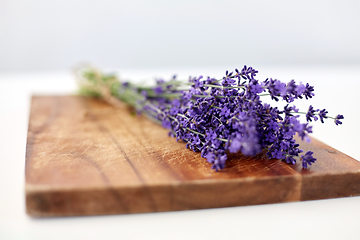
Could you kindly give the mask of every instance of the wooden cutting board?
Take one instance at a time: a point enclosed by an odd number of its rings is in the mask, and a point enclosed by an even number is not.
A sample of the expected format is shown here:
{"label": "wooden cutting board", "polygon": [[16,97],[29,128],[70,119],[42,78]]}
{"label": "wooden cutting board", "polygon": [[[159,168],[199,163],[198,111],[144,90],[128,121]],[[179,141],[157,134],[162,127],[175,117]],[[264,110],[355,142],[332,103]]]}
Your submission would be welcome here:
{"label": "wooden cutting board", "polygon": [[300,163],[290,165],[278,160],[268,160],[263,153],[255,157],[245,157],[240,154],[230,154],[225,170],[217,172],[210,169],[210,164],[197,153],[185,148],[185,143],[177,143],[175,138],[167,137],[168,131],[143,117],[132,115],[126,106],[116,109],[100,101],[76,96],[34,96],[32,100],[27,143],[25,172],[26,176],[25,188],[27,213],[32,216],[56,216],[89,215],[168,211],[211,208],[299,201],[360,195],[360,162],[316,140],[309,144],[301,143],[303,149],[313,151],[318,161],[307,170],[302,169]]}

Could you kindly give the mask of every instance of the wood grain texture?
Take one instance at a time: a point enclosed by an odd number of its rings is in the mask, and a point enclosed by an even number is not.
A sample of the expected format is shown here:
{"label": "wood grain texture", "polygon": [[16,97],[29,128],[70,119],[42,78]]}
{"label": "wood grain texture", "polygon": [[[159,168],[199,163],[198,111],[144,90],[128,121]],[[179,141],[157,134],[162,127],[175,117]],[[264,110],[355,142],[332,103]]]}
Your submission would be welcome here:
{"label": "wood grain texture", "polygon": [[308,170],[301,169],[301,164],[289,165],[281,161],[267,159],[264,154],[253,157],[245,157],[240,154],[230,154],[226,167],[223,171],[214,172],[203,157],[185,148],[185,143],[177,143],[175,139],[167,136],[168,131],[143,117],[131,115],[126,106],[116,109],[100,101],[76,96],[34,96],[32,100],[27,143],[25,172],[26,178],[25,184],[27,213],[32,216],[62,216],[112,214],[167,211],[223,207],[273,203],[353,196],[360,195],[360,162],[316,140],[309,143],[301,143],[303,149],[313,151],[318,161]]}

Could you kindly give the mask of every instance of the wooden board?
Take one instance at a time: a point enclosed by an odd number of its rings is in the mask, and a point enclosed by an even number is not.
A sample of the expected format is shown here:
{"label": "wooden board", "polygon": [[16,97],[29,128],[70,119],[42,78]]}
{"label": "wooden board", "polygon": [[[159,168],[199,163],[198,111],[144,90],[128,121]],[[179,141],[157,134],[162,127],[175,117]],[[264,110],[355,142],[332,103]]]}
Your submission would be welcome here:
{"label": "wooden board", "polygon": [[318,161],[307,170],[301,169],[301,164],[289,165],[281,161],[267,159],[264,154],[251,158],[236,154],[230,154],[225,170],[215,173],[204,158],[186,148],[184,143],[177,143],[175,139],[167,136],[168,131],[143,117],[131,115],[126,107],[116,109],[100,101],[76,96],[34,96],[32,100],[26,153],[25,182],[27,213],[32,216],[62,216],[130,213],[166,211],[224,207],[299,201],[360,195],[360,162],[314,139],[310,144],[302,143],[303,149],[313,151]]}

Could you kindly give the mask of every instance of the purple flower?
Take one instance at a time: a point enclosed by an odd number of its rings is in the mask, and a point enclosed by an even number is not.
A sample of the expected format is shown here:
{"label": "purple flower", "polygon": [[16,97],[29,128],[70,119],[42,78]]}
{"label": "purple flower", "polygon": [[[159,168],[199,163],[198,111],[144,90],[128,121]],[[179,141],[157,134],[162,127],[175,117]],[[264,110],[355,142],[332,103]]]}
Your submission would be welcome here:
{"label": "purple flower", "polygon": [[171,122],[168,120],[164,119],[162,122],[162,125],[164,128],[171,129]]}
{"label": "purple flower", "polygon": [[341,119],[344,119],[343,115],[338,114],[335,118],[334,121],[336,125],[340,125],[343,123],[339,120]]}
{"label": "purple flower", "polygon": [[184,91],[182,96],[182,100],[188,101],[189,100],[192,98],[192,94],[189,92]]}
{"label": "purple flower", "polygon": [[142,90],[141,93],[141,95],[145,97],[146,99],[148,94],[146,90]]}
{"label": "purple flower", "polygon": [[288,105],[290,104],[287,104],[284,108],[285,117],[286,116],[293,116],[293,114],[291,113],[293,109],[294,108]]}
{"label": "purple flower", "polygon": [[295,89],[297,96],[301,96],[305,91],[306,89],[305,84],[304,86],[301,82],[296,88],[297,89]]}
{"label": "purple flower", "polygon": [[288,163],[290,163],[294,165],[296,162],[295,158],[293,156],[289,155],[287,157],[286,155],[285,161]]}
{"label": "purple flower", "polygon": [[230,109],[228,109],[225,105],[225,107],[221,109],[220,116],[223,116],[228,117],[230,114]]}
{"label": "purple flower", "polygon": [[303,94],[304,96],[305,94],[306,99],[311,98],[315,95],[313,92],[314,91],[314,87],[309,85],[307,82],[306,87],[306,88]]}
{"label": "purple flower", "polygon": [[307,113],[306,114],[306,118],[308,122],[312,122],[312,120],[313,118],[315,122],[316,121],[319,119],[314,115],[320,110],[316,110],[311,106],[313,105],[310,105]]}
{"label": "purple flower", "polygon": [[213,129],[210,129],[206,131],[206,135],[205,140],[206,142],[210,142],[216,139],[217,138],[217,134],[216,133]]}
{"label": "purple flower", "polygon": [[302,165],[302,167],[306,169],[308,168],[308,165],[312,165],[316,160],[312,155],[313,155],[313,152],[311,151],[309,151],[305,153],[306,154],[301,157]]}
{"label": "purple flower", "polygon": [[308,136],[307,138],[308,133],[312,133],[312,126],[309,126],[307,122],[306,124],[301,124],[301,128],[297,131],[302,140],[304,140],[304,137],[307,141],[308,143],[309,139]]}
{"label": "purple flower", "polygon": [[204,77],[202,76],[198,76],[200,77],[195,78],[197,77],[193,78],[189,77],[189,82],[193,82],[194,83],[194,87],[197,88],[202,88],[204,84],[204,83],[205,82],[200,80]]}
{"label": "purple flower", "polygon": [[166,82],[162,79],[156,79],[156,83],[159,85],[161,85],[162,84]]}
{"label": "purple flower", "polygon": [[179,112],[179,108],[175,106],[173,106],[172,108],[171,106],[170,113],[171,115],[176,116]]}
{"label": "purple flower", "polygon": [[324,120],[324,118],[328,118],[326,114],[329,112],[325,110],[327,109],[324,109],[320,111],[319,114],[320,119],[323,124],[324,122],[323,118]]}
{"label": "purple flower", "polygon": [[206,156],[207,161],[210,163],[214,163],[216,155],[215,157],[215,154],[210,152],[210,154],[209,152]]}
{"label": "purple flower", "polygon": [[158,86],[153,89],[155,94],[157,94],[158,95],[163,93],[163,90],[161,86]]}
{"label": "purple flower", "polygon": [[201,143],[200,139],[198,135],[194,136],[192,138],[192,144],[197,145],[199,145]]}
{"label": "purple flower", "polygon": [[234,138],[231,142],[230,145],[229,150],[231,153],[235,153],[239,151],[240,151],[241,145],[241,143],[239,139],[238,138]]}
{"label": "purple flower", "polygon": [[222,82],[222,86],[227,87],[225,86],[230,86],[234,84],[235,84],[236,81],[233,79],[229,77],[224,77]]}

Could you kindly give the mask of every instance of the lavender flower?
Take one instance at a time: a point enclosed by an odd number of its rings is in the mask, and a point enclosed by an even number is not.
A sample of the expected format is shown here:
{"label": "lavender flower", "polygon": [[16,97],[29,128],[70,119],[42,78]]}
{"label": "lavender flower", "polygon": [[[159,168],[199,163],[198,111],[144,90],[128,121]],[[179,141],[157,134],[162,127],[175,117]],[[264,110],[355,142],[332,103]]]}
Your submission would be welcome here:
{"label": "lavender flower", "polygon": [[161,86],[158,86],[154,88],[154,93],[157,95],[159,95],[163,93],[163,90]]}
{"label": "lavender flower", "polygon": [[319,114],[320,119],[322,123],[324,123],[324,119],[328,118],[326,114],[329,112],[325,110],[327,109],[324,109],[320,111]]}
{"label": "lavender flower", "polygon": [[[315,109],[310,105],[307,112],[300,112],[296,107],[288,104],[297,99],[308,99],[314,97],[314,87],[307,84],[297,83],[293,80],[287,83],[271,78],[261,81],[256,79],[257,70],[251,67],[244,66],[241,70],[236,69],[232,72],[226,71],[225,76],[221,79],[197,77],[190,77],[188,82],[179,81],[174,78],[168,81],[159,79],[154,87],[137,86],[128,82],[122,84],[118,81],[114,81],[109,84],[109,76],[104,76],[99,80],[101,84],[94,84],[98,87],[108,87],[112,95],[134,107],[136,111],[146,115],[151,119],[170,130],[169,135],[175,137],[177,141],[186,142],[186,147],[201,154],[211,164],[211,168],[218,171],[226,167],[227,153],[241,152],[247,156],[253,156],[265,149],[269,158],[276,158],[295,165],[297,158],[301,160],[303,168],[307,168],[317,160],[313,156],[313,152],[309,151],[300,156],[303,151],[293,137],[297,134],[303,140],[311,140],[307,135],[313,131],[308,122],[316,121],[320,118],[322,123],[329,118],[333,119],[336,125],[343,124],[340,120],[345,118],[340,114],[334,118],[329,116],[326,109],[321,110]],[[287,104],[282,111],[262,102],[260,98],[267,95],[274,101],[284,100]],[[99,75],[89,71],[84,71],[82,75],[90,83],[95,83],[94,78]],[[302,124],[299,120],[299,114],[305,114],[307,122]],[[104,91],[95,88],[91,84],[92,90],[98,90],[97,95],[101,95]],[[188,86],[188,90],[183,90],[184,86]]]}
{"label": "lavender flower", "polygon": [[317,121],[318,119],[316,115],[316,111],[317,112],[320,110],[315,110],[312,105],[310,105],[307,113],[306,114],[306,118],[308,122],[311,122],[312,120]]}
{"label": "lavender flower", "polygon": [[336,116],[334,120],[336,125],[340,125],[343,123],[339,120],[341,119],[344,119],[343,115],[340,115],[340,114]]}
{"label": "lavender flower", "polygon": [[307,153],[301,157],[302,161],[302,167],[306,169],[308,168],[308,165],[312,165],[312,162],[313,164],[316,160],[313,156],[312,157],[313,153],[312,151],[307,151],[309,152],[305,152]]}

